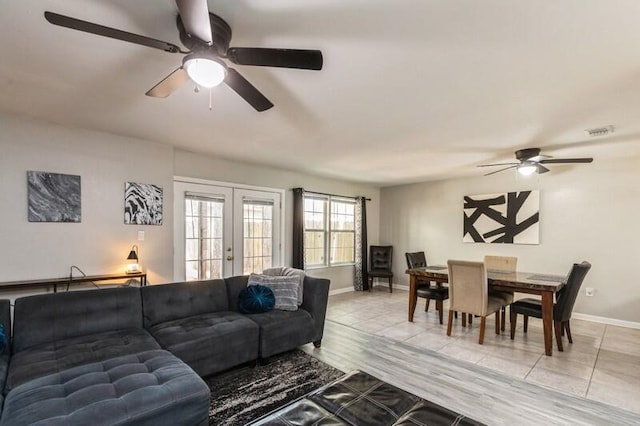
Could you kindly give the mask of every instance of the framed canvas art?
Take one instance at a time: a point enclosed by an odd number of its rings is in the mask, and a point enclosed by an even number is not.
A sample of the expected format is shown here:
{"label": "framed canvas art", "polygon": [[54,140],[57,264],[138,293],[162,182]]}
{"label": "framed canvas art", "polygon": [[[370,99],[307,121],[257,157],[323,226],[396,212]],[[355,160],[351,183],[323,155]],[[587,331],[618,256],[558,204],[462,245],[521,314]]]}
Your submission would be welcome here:
{"label": "framed canvas art", "polygon": [[539,244],[539,191],[533,190],[531,191],[510,192],[498,194],[472,195],[464,197],[464,219],[463,241],[475,243],[531,244]]}
{"label": "framed canvas art", "polygon": [[124,210],[124,224],[149,225],[162,225],[163,217],[163,187],[155,185],[129,182],[125,182]]}
{"label": "framed canvas art", "polygon": [[71,175],[38,171],[27,171],[28,201],[28,222],[64,222],[77,223],[81,222],[81,177],[77,175]]}

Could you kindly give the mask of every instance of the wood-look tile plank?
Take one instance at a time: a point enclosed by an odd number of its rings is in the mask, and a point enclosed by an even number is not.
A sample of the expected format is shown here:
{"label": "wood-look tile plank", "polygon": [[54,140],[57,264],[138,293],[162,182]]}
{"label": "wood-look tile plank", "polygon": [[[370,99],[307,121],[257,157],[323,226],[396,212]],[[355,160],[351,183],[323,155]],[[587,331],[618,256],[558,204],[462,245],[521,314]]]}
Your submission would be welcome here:
{"label": "wood-look tile plank", "polygon": [[319,359],[345,371],[359,369],[417,395],[491,425],[579,425],[607,424],[626,425],[640,425],[640,415],[599,402],[569,395],[540,386],[432,351],[361,331],[329,320],[326,324],[322,348],[316,349],[307,344],[303,349]]}

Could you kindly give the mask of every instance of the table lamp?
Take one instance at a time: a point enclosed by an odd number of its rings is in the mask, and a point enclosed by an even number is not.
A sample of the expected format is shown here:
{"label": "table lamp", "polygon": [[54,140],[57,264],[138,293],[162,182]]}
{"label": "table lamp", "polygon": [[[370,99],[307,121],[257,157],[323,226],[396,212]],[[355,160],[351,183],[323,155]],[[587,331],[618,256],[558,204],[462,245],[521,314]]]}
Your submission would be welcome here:
{"label": "table lamp", "polygon": [[139,260],[138,255],[138,247],[137,245],[133,245],[131,250],[127,258],[128,262],[129,261],[126,272],[132,274],[141,272],[140,271],[140,269],[138,261]]}

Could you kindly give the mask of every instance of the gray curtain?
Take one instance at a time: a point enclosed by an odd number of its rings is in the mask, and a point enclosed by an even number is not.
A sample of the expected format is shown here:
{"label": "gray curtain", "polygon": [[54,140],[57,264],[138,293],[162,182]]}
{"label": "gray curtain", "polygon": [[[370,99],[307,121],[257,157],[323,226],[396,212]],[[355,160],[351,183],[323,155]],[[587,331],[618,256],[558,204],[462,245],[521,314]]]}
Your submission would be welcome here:
{"label": "gray curtain", "polygon": [[368,277],[367,238],[366,209],[366,197],[356,197],[355,216],[355,266],[354,289],[358,291],[368,290]]}
{"label": "gray curtain", "polygon": [[293,223],[292,266],[293,268],[304,269],[304,188],[293,188]]}

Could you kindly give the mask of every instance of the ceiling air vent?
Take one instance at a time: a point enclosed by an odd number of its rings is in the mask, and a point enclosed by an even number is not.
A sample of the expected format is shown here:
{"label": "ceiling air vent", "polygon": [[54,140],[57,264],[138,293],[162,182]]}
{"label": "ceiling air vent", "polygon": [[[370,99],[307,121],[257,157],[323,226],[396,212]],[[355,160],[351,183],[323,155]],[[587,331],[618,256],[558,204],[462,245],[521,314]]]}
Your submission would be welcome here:
{"label": "ceiling air vent", "polygon": [[589,129],[585,130],[586,134],[591,137],[595,137],[604,136],[614,132],[614,128],[613,124],[608,126],[602,127]]}

